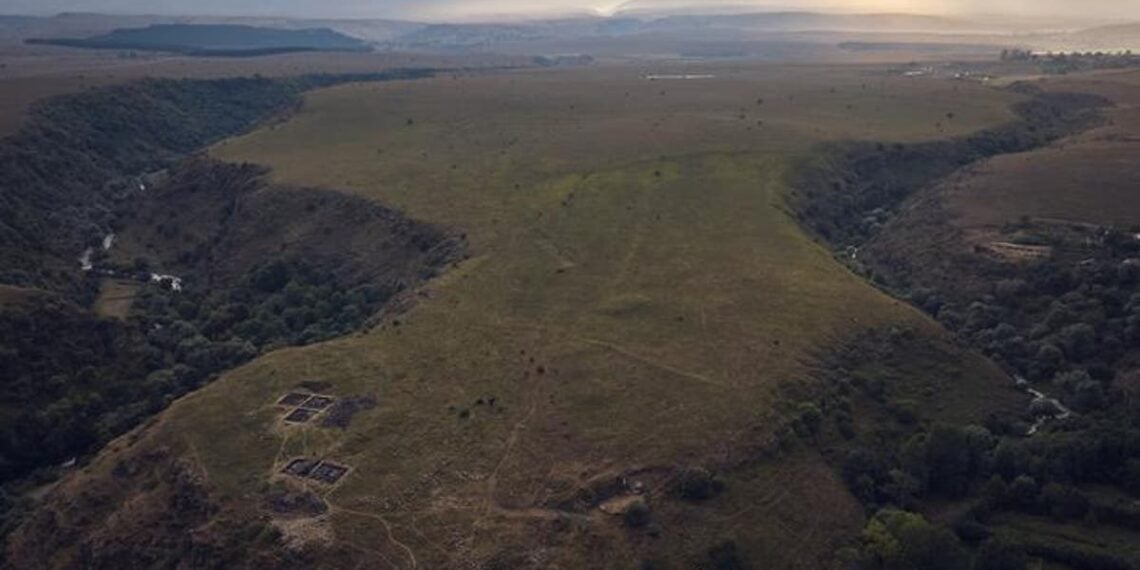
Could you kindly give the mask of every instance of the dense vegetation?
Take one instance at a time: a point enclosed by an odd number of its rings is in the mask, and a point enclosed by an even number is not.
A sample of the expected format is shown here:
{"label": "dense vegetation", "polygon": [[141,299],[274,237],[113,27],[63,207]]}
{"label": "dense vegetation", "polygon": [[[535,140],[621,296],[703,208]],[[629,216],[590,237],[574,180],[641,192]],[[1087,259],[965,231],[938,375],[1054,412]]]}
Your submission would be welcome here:
{"label": "dense vegetation", "polygon": [[0,368],[3,372],[0,429],[0,483],[21,477],[36,469],[57,464],[89,452],[165,407],[171,400],[198,387],[218,373],[244,363],[267,348],[326,340],[357,329],[395,292],[370,285],[347,287],[327,275],[295,262],[274,261],[255,270],[241,286],[215,291],[189,289],[179,294],[157,283],[143,288],[132,317],[125,321],[100,319],[65,301],[46,296],[27,306],[0,312]]}
{"label": "dense vegetation", "polygon": [[[1086,489],[1110,486],[1127,493],[1140,494],[1140,479],[1140,407],[1133,400],[1113,407],[1110,412],[1081,416],[1026,439],[1021,431],[1011,431],[1007,418],[993,416],[982,425],[956,425],[923,420],[923,412],[905,408],[905,401],[871,383],[858,383],[859,394],[842,401],[861,398],[876,401],[892,415],[875,429],[851,434],[840,467],[844,480],[870,513],[878,513],[867,527],[861,556],[864,568],[1025,568],[1025,553],[1065,562],[1077,568],[1134,568],[1140,565],[1140,552],[1112,552],[1054,540],[1046,552],[1025,536],[1016,535],[1001,526],[1002,513],[1019,513],[1043,518],[1056,523],[1073,523],[1092,529],[1103,523],[1140,530],[1140,513],[1126,503],[1107,500]],[[956,505],[941,525],[930,523],[917,514],[949,504]],[[895,520],[900,516],[911,530],[892,529],[883,519]],[[905,548],[886,549],[884,532]],[[1011,552],[1020,563],[992,561]],[[843,423],[842,403],[835,413],[835,422]],[[928,537],[921,540],[906,535],[913,532]],[[929,566],[933,556],[941,562]]]}
{"label": "dense vegetation", "polygon": [[1044,73],[1056,75],[1103,69],[1125,69],[1135,67],[1140,64],[1140,57],[1133,54],[1131,50],[1112,52],[1097,51],[1093,52],[1074,52],[1070,53],[1062,52],[1041,54],[1026,50],[1013,49],[1003,51],[1001,55],[1002,61],[1012,61],[1031,62],[1037,64]]}
{"label": "dense vegetation", "polygon": [[803,171],[793,183],[797,212],[802,222],[825,240],[840,247],[859,246],[876,232],[899,204],[919,188],[949,175],[957,169],[987,157],[1024,151],[1039,147],[1099,120],[1095,110],[1109,102],[1095,95],[1060,93],[1044,93],[1031,86],[1019,85],[1014,89],[1031,97],[1013,108],[1021,120],[959,139],[911,144],[849,143],[827,150],[823,155],[834,157],[833,162]]}
{"label": "dense vegetation", "polygon": [[79,278],[76,258],[85,246],[97,243],[109,230],[115,206],[137,189],[136,177],[164,167],[180,157],[217,140],[243,131],[272,115],[292,108],[304,90],[350,80],[378,80],[426,75],[428,71],[410,70],[355,76],[313,76],[284,80],[253,78],[210,80],[149,80],[50,99],[35,107],[26,127],[0,144],[0,213],[0,283],[76,291]]}
{"label": "dense vegetation", "polygon": [[[415,279],[428,277],[456,251],[448,235],[363,200],[318,190],[262,188],[259,168],[192,161],[173,167],[166,176],[168,189],[159,184],[140,195],[132,175],[164,167],[186,153],[293,104],[299,90],[343,79],[322,76],[295,80],[150,81],[53,100],[39,107],[28,128],[0,145],[0,182],[13,190],[4,194],[2,257],[6,265],[0,280],[30,287],[52,287],[0,306],[0,515],[0,532],[11,523],[18,487],[51,476],[58,465],[88,454],[219,374],[273,348],[325,340],[359,329],[384,303]],[[214,195],[228,198],[215,209],[222,217],[209,227],[216,231],[198,262],[184,267],[186,287],[174,292],[169,281],[144,284],[128,319],[99,319],[87,307],[104,271],[148,282],[150,260],[141,257],[131,268],[107,264],[82,276],[74,252],[108,230],[144,221],[131,213],[144,207],[171,220],[171,196],[184,193],[201,202]],[[261,218],[239,215],[231,202],[248,194],[295,209],[315,225],[306,232],[338,238],[347,230],[370,236],[375,247],[362,259],[313,255],[317,248],[266,251],[240,237],[276,239]],[[185,244],[180,234],[151,234],[167,252]],[[249,265],[228,267],[228,279],[215,278],[222,257],[242,260]],[[334,218],[342,223],[335,231],[328,226]]]}
{"label": "dense vegetation", "polygon": [[79,39],[66,38],[27,40],[33,44],[46,44],[95,49],[160,51],[199,56],[249,56],[300,51],[365,51],[369,49],[365,42],[328,29],[287,30],[237,25],[166,24],[149,26],[145,28],[119,29],[104,35]]}
{"label": "dense vegetation", "polygon": [[[1064,540],[1047,540],[1002,526],[1002,513],[1021,513],[1059,523],[1074,521],[1089,528],[1105,523],[1140,531],[1136,510],[1089,492],[1090,488],[1109,488],[1140,497],[1140,402],[1135,398],[1136,380],[1124,376],[1140,350],[1140,282],[1134,258],[1140,248],[1132,232],[1113,228],[1057,227],[1025,222],[1007,229],[1025,243],[1053,248],[1047,260],[1029,264],[998,263],[976,254],[959,260],[946,255],[937,269],[906,261],[906,252],[885,252],[881,244],[867,255],[860,249],[882,231],[903,201],[919,189],[956,168],[993,154],[1026,150],[1096,121],[1087,111],[1099,103],[1094,97],[1048,94],[1021,106],[1022,123],[957,141],[894,147],[863,145],[847,152],[837,170],[813,172],[800,211],[805,222],[844,254],[857,270],[923,309],[1024,382],[1055,395],[1077,414],[1049,422],[1041,432],[1025,438],[1030,423],[1061,411],[1047,400],[1038,400],[1021,416],[989,418],[983,425],[955,425],[927,421],[913,406],[876,384],[861,384],[862,396],[888,410],[888,424],[870,432],[840,431],[850,440],[840,470],[849,487],[873,515],[858,556],[864,568],[1023,569],[1030,554],[1079,568],[1140,568],[1140,551],[1114,551]],[[960,505],[945,524],[930,522],[918,514],[946,504]],[[835,421],[850,426],[850,418],[840,405]]]}
{"label": "dense vegetation", "polygon": [[[0,368],[2,375],[0,430],[0,481],[6,482],[25,475],[35,468],[63,462],[120,432],[136,418],[161,406],[164,387],[148,385],[140,381],[150,369],[161,363],[162,355],[152,351],[145,341],[145,334],[138,326],[95,318],[79,306],[44,294],[25,304],[8,307],[0,315]],[[132,406],[122,406],[128,400]]]}

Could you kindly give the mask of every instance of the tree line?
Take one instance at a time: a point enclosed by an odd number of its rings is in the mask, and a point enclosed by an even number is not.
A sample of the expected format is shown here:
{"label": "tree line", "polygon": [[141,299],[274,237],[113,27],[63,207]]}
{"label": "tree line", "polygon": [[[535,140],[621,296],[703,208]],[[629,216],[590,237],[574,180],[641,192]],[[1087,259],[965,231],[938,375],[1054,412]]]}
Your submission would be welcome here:
{"label": "tree line", "polygon": [[[1019,87],[1035,98],[1019,107],[1020,123],[952,141],[904,145],[855,144],[832,154],[833,162],[806,174],[797,187],[798,213],[805,224],[841,252],[859,251],[858,258],[842,255],[854,268],[889,291],[921,308],[1012,375],[1055,395],[1079,414],[1049,424],[1034,437],[1024,437],[1030,421],[1057,411],[1035,407],[1016,417],[994,416],[979,425],[934,424],[877,382],[859,385],[863,397],[878,403],[897,425],[872,434],[856,433],[843,406],[830,410],[838,432],[851,441],[839,469],[846,484],[871,515],[856,557],[862,568],[1024,569],[1031,554],[1080,568],[1140,568],[1137,552],[1109,552],[1068,541],[1052,541],[1002,528],[1000,513],[1022,513],[1062,523],[1087,525],[1112,524],[1140,531],[1138,514],[1089,496],[1087,489],[1096,485],[1140,497],[1140,402],[1126,373],[1140,346],[1140,272],[1135,262],[1140,246],[1133,228],[1056,227],[1023,220],[1007,230],[1053,248],[1054,254],[1041,262],[1018,265],[990,261],[984,255],[948,256],[949,269],[934,270],[898,255],[860,249],[880,233],[904,201],[923,187],[980,158],[1031,149],[1097,123],[1100,98],[1071,94],[1043,94]],[[966,506],[950,523],[934,523],[920,515],[929,504],[949,502]]]}

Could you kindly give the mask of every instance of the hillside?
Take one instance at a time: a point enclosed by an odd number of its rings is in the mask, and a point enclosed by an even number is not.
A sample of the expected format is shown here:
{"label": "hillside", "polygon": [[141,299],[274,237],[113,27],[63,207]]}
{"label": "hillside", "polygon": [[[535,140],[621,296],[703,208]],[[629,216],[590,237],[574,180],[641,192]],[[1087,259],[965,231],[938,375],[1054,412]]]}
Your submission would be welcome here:
{"label": "hillside", "polygon": [[[46,501],[9,542],[8,556],[18,563],[47,558],[55,564],[115,565],[144,542],[155,559],[182,559],[191,552],[230,565],[337,567],[386,564],[396,567],[690,567],[726,559],[761,561],[778,568],[835,567],[866,521],[839,468],[850,437],[899,428],[880,402],[900,402],[926,421],[982,422],[991,413],[1016,413],[1027,403],[996,367],[959,347],[929,320],[846,271],[786,213],[786,174],[817,143],[863,132],[910,143],[1010,121],[1008,106],[1019,96],[965,83],[952,88],[888,77],[865,88],[860,70],[757,67],[698,80],[649,81],[622,68],[495,74],[331,89],[314,94],[293,120],[214,147],[218,160],[267,164],[274,184],[327,187],[466,234],[471,257],[415,293],[410,311],[381,317],[369,333],[265,355],[176,403],[152,425],[111,444],[105,453],[48,493]],[[373,402],[338,427],[286,419],[299,411],[281,404],[317,391],[340,402]],[[329,465],[331,481],[315,475],[313,460]]]}
{"label": "hillside", "polygon": [[[1031,53],[972,44],[970,23],[903,15],[637,13],[652,1],[628,3],[612,18],[445,25],[360,23],[401,48],[528,55],[448,60],[448,74],[415,69],[351,75],[296,75],[310,69],[384,69],[423,54],[302,54],[250,59],[196,58],[21,46],[31,60],[98,63],[3,85],[59,80],[67,96],[39,102],[19,132],[0,145],[0,458],[0,568],[293,568],[703,570],[1132,570],[1140,567],[1140,205],[1134,197],[1140,124],[1140,74],[1116,69],[1016,81],[1042,69]],[[153,75],[253,75],[246,78],[123,81]],[[936,51],[924,26],[958,27]],[[116,19],[70,15],[76,29]],[[939,61],[943,49],[969,53],[969,61]],[[509,61],[503,68],[469,68],[464,61]],[[45,73],[23,60],[16,73]],[[1070,63],[1113,58],[1065,55]]]}
{"label": "hillside", "polygon": [[[920,149],[846,149],[814,202],[816,214],[843,203],[852,208],[822,232],[836,248],[845,250],[851,266],[931,315],[1015,377],[1025,389],[1037,394],[1033,414],[1023,422],[986,424],[991,433],[1028,434],[978,449],[979,464],[993,464],[987,483],[946,493],[957,506],[935,503],[909,507],[936,518],[954,513],[960,536],[966,540],[975,530],[996,538],[1008,550],[1077,569],[1134,568],[1140,565],[1140,529],[1134,517],[1135,494],[1140,493],[1140,407],[1135,396],[1140,358],[1136,271],[1138,212],[1134,194],[1138,80],[1136,72],[1113,72],[1053,79],[1014,87],[1052,105],[1041,116],[1059,118],[1076,111],[1065,129],[1035,127],[1033,135],[1046,137],[1037,144],[994,156],[975,150],[961,168],[944,177],[920,175],[938,161],[925,159],[912,172],[902,156]],[[866,462],[881,474],[900,464],[889,454],[910,444],[900,439]],[[946,146],[935,154],[951,161],[963,155]],[[878,493],[890,494],[888,477],[870,475],[883,481]]]}
{"label": "hillside", "polygon": [[134,29],[118,29],[104,35],[78,39],[68,38],[36,38],[27,40],[28,43],[99,49],[160,51],[202,56],[227,56],[258,55],[299,51],[366,51],[370,49],[365,42],[328,29],[289,30],[233,25],[162,24]]}
{"label": "hillside", "polygon": [[[8,182],[0,253],[6,264],[0,288],[0,364],[4,370],[0,420],[6,436],[0,444],[0,532],[6,533],[20,507],[13,498],[34,481],[49,481],[65,463],[90,453],[163,409],[169,402],[266,350],[327,340],[360,329],[373,314],[462,254],[462,240],[437,228],[411,221],[394,211],[319,189],[266,186],[262,170],[183,159],[206,143],[288,110],[301,90],[351,79],[366,81],[421,76],[423,72],[401,71],[388,74],[307,77],[284,80],[244,79],[203,81],[149,80],[43,101],[21,132],[0,142],[0,179]],[[326,241],[361,244],[357,251],[346,253]]]}
{"label": "hillside", "polygon": [[238,133],[277,113],[288,112],[302,90],[349,79],[363,80],[421,76],[427,72],[415,70],[398,70],[390,72],[337,77],[313,76],[283,80],[241,78],[212,81],[170,80],[148,80],[53,99],[36,104],[27,123],[18,133],[0,141],[0,179],[7,191],[2,198],[5,206],[0,214],[0,258],[4,263],[0,283],[77,292],[81,276],[77,259],[86,247],[98,244],[110,230],[116,207],[138,190],[140,177],[163,168],[190,153],[225,136]]}

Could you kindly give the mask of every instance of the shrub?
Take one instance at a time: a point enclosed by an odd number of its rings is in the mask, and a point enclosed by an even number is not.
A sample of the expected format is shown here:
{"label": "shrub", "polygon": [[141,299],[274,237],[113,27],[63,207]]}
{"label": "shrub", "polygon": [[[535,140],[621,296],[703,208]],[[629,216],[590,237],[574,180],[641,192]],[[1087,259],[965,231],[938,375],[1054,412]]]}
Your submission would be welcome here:
{"label": "shrub", "polygon": [[746,570],[750,567],[745,561],[740,553],[735,541],[728,540],[709,549],[707,553],[708,564],[705,566],[711,570]]}
{"label": "shrub", "polygon": [[651,516],[651,510],[645,501],[638,499],[629,505],[623,514],[623,520],[626,526],[633,528],[640,528],[645,526],[649,523]]}
{"label": "shrub", "polygon": [[974,566],[974,570],[1025,570],[1028,565],[1028,558],[1022,549],[999,538],[994,538],[987,541],[979,550],[976,557]]}
{"label": "shrub", "polygon": [[670,484],[671,494],[679,498],[690,501],[703,501],[711,498],[722,492],[725,485],[706,469],[696,467],[681,470],[673,479]]}
{"label": "shrub", "polygon": [[869,570],[965,570],[969,567],[968,559],[958,540],[949,530],[932,525],[918,514],[892,509],[885,509],[876,514],[868,523],[862,534],[862,555],[863,567]]}
{"label": "shrub", "polygon": [[808,434],[813,434],[817,433],[821,424],[823,416],[821,411],[815,404],[808,402],[804,402],[799,405],[798,410],[798,418],[802,423]]}
{"label": "shrub", "polygon": [[904,425],[913,425],[917,423],[919,418],[919,406],[917,402],[909,399],[895,399],[890,401],[887,407],[888,412],[900,423]]}

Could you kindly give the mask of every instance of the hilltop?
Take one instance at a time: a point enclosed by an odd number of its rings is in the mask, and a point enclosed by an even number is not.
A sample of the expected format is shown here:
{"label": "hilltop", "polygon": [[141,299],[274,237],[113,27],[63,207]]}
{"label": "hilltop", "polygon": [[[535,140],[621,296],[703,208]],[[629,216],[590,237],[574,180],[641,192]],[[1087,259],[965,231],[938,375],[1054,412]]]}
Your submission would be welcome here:
{"label": "hilltop", "polygon": [[370,49],[365,42],[328,29],[288,30],[235,25],[157,24],[137,29],[117,29],[107,34],[80,39],[62,38],[35,38],[26,40],[32,44],[45,44],[96,49],[162,51],[201,56],[238,55],[251,55],[303,51],[364,51]]}

